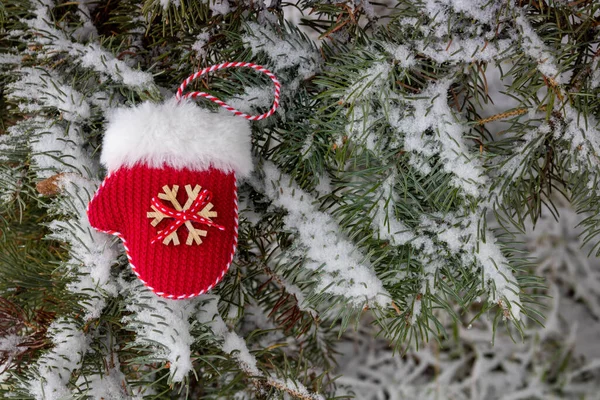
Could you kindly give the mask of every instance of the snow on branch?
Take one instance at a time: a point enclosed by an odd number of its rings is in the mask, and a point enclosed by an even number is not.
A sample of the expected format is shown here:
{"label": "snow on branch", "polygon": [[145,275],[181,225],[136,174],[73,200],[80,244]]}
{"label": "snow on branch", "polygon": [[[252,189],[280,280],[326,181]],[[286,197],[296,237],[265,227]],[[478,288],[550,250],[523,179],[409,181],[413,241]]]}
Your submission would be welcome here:
{"label": "snow on branch", "polygon": [[[42,117],[35,117],[30,119],[21,121],[7,129],[12,139],[30,147],[33,169],[39,179],[45,179],[58,173],[70,173],[85,174],[91,171],[95,171],[97,167],[90,168],[89,159],[81,147],[82,141],[77,124],[71,124],[67,129],[54,122]],[[7,150],[13,150],[6,144]]]}
{"label": "snow on branch", "polygon": [[[582,162],[590,172],[588,188],[593,188],[600,164],[600,123],[591,113],[587,113],[584,118],[571,104],[560,85],[567,83],[569,79],[566,73],[561,73],[558,61],[531,25],[522,9],[518,9],[514,20],[517,28],[521,34],[521,43],[524,53],[536,61],[537,70],[550,80],[550,84],[561,101],[555,102],[554,109],[557,115],[563,115],[558,119],[554,114],[551,118],[551,122],[555,127],[555,140],[566,140],[570,142],[568,153],[575,161],[569,167],[571,172],[579,172],[579,166]],[[594,71],[592,80],[598,75],[598,71]],[[598,65],[597,58],[594,65]]]}
{"label": "snow on branch", "polygon": [[[111,238],[92,229],[89,224],[85,210],[91,194],[98,187],[98,182],[87,179],[71,171],[62,175],[58,180],[61,190],[60,201],[54,202],[50,207],[55,213],[65,215],[68,219],[56,219],[48,225],[52,233],[47,237],[61,241],[68,245],[70,250],[70,257],[64,264],[70,279],[67,290],[88,297],[81,304],[84,310],[83,320],[87,321],[99,317],[106,304],[106,296],[116,295],[116,289],[110,274],[110,269],[118,253],[113,247]],[[52,399],[65,398],[65,393],[70,393],[67,385],[68,379],[73,371],[80,368],[83,355],[86,350],[85,344],[89,339],[73,321],[56,323],[56,335],[53,341],[55,346],[38,361],[36,369],[42,378],[34,383],[30,392],[39,399]],[[77,146],[63,148],[64,156],[74,156],[67,151],[73,150],[79,164],[88,159],[77,152],[82,150]],[[95,169],[94,165],[82,166],[82,171]],[[62,143],[59,135],[53,137],[54,142]],[[60,133],[57,126],[52,132]]]}
{"label": "snow on branch", "polygon": [[[409,245],[415,249],[414,256],[423,266],[421,294],[428,290],[432,293],[436,293],[435,280],[437,272],[449,263],[447,257],[456,257],[464,264],[482,268],[483,284],[487,288],[491,302],[498,304],[505,312],[506,318],[520,319],[521,302],[518,294],[519,288],[505,256],[491,231],[487,230],[484,237],[479,237],[477,230],[477,222],[486,209],[478,208],[473,211],[463,210],[459,213],[435,213],[431,218],[424,215],[413,229],[397,220],[393,213],[395,201],[393,194],[393,181],[396,177],[392,175],[382,183],[381,193],[382,197],[378,201],[372,225],[380,238],[387,240],[394,245]],[[420,301],[415,301],[412,318],[414,322],[419,313]]]}
{"label": "snow on branch", "polygon": [[[590,181],[588,185],[590,189],[594,188],[597,183],[593,180],[597,173],[600,166],[600,123],[591,113],[584,117],[572,106],[567,101],[563,104],[556,104],[555,111],[564,113],[562,120],[554,118],[550,121],[561,128],[556,130],[554,135],[556,139],[565,139],[569,141],[571,149],[568,154],[579,160],[584,160],[588,162],[592,168],[591,172],[595,175],[589,177]],[[577,163],[573,163],[571,169],[572,173],[577,171]]]}
{"label": "snow on branch", "polygon": [[365,70],[353,84],[349,86],[343,98],[345,102],[353,103],[359,100],[367,99],[372,97],[385,88],[389,79],[392,68],[388,62],[376,62]]}
{"label": "snow on branch", "polygon": [[[416,99],[408,103],[414,108],[413,114],[392,122],[394,127],[405,134],[405,150],[416,153],[428,158],[435,154],[439,154],[444,166],[444,171],[455,176],[451,183],[456,187],[465,195],[469,195],[476,198],[481,195],[486,179],[481,162],[477,158],[477,154],[471,151],[465,140],[464,135],[468,130],[467,126],[458,122],[448,103],[447,98],[451,81],[445,80],[432,84]],[[427,129],[432,129],[434,134],[429,141],[425,141]]]}
{"label": "snow on branch", "polygon": [[144,396],[141,393],[144,388],[137,387],[131,388],[126,384],[127,379],[121,368],[119,358],[115,353],[118,349],[118,345],[111,349],[112,344],[108,340],[104,340],[104,345],[111,351],[104,357],[103,362],[107,367],[106,371],[95,373],[89,373],[85,375],[80,375],[76,383],[80,388],[81,391],[86,393],[91,398],[109,400],[143,400]]}
{"label": "snow on branch", "polygon": [[396,218],[394,211],[395,198],[394,197],[394,184],[397,177],[396,174],[391,174],[386,180],[382,182],[379,191],[379,198],[371,224],[381,239],[390,241],[394,245],[403,245],[409,242],[415,238],[414,234],[408,226]]}
{"label": "snow on branch", "polygon": [[73,372],[81,367],[83,357],[89,350],[90,339],[72,319],[59,319],[50,325],[48,332],[54,346],[52,350],[41,356],[37,363],[37,370],[38,378],[28,383],[30,393],[38,400],[55,400],[72,398],[73,394],[68,386],[69,381]]}
{"label": "snow on branch", "polygon": [[103,49],[96,43],[90,43],[86,45],[72,41],[67,34],[56,28],[49,13],[49,9],[54,6],[53,0],[46,0],[38,5],[33,12],[36,17],[25,21],[31,30],[35,33],[33,41],[44,46],[47,54],[66,53],[80,60],[82,66],[90,68],[103,75],[135,89],[147,88],[153,84],[153,78],[151,74],[133,69],[124,62],[118,59],[111,53]]}
{"label": "snow on branch", "polygon": [[[458,189],[465,201],[474,205],[488,198],[487,177],[478,153],[473,150],[467,139],[470,129],[466,121],[449,106],[448,95],[453,81],[446,79],[431,83],[417,97],[411,98],[380,90],[390,73],[376,63],[367,86],[359,86],[364,80],[360,76],[345,94],[353,96],[352,100],[357,103],[348,119],[345,132],[354,143],[362,144],[385,165],[389,162],[386,158],[387,146],[377,146],[377,122],[385,118],[395,133],[396,146],[400,146],[408,155],[410,164],[423,175],[433,174],[432,159],[439,158],[444,172],[453,177],[449,183]],[[371,224],[379,238],[390,241],[391,245],[408,245],[416,250],[416,259],[424,266],[421,278],[423,292],[428,289],[435,294],[434,282],[437,272],[447,264],[442,255],[446,255],[466,265],[481,269],[483,284],[489,294],[489,301],[496,303],[504,310],[504,315],[519,321],[521,305],[518,285],[505,256],[491,231],[477,232],[477,225],[487,211],[484,206],[464,207],[452,213],[437,213],[433,210],[429,210],[435,222],[424,215],[415,226],[407,226],[395,216],[394,184],[396,172],[390,174],[375,192],[378,197]],[[384,109],[389,108],[389,113],[379,111],[376,107],[366,107],[367,113],[361,106],[373,101],[374,93],[383,94],[379,99]],[[413,320],[419,313],[419,302],[413,308]],[[375,91],[366,91],[371,87],[375,87]],[[297,206],[286,208],[298,210]]]}
{"label": "snow on branch", "polygon": [[434,41],[430,43],[419,41],[416,45],[418,52],[423,54],[440,64],[447,62],[456,63],[464,63],[480,61],[487,62],[493,62],[504,52],[510,48],[514,43],[512,39],[499,39],[491,42],[485,37],[477,38],[453,38],[450,43],[445,43],[441,41]]}
{"label": "snow on branch", "polygon": [[66,218],[58,218],[49,224],[51,233],[48,237],[65,243],[69,249],[69,258],[62,264],[69,279],[68,290],[75,294],[86,296],[86,300],[80,303],[83,311],[81,319],[61,319],[52,324],[53,347],[40,358],[32,370],[39,375],[39,379],[27,385],[28,390],[38,399],[58,399],[72,396],[69,381],[72,373],[82,367],[83,354],[88,351],[88,344],[91,339],[90,334],[82,332],[81,322],[99,318],[106,304],[106,297],[116,295],[116,286],[109,271],[117,256],[110,237],[92,229],[87,218],[86,209],[89,199],[100,183],[89,176],[97,175],[98,167],[83,148],[84,142],[80,122],[90,117],[90,107],[81,94],[64,83],[51,71],[25,68],[19,71],[21,78],[11,85],[11,97],[18,101],[26,101],[36,105],[23,110],[30,112],[55,109],[62,111],[66,124],[39,116],[23,120],[10,128],[10,136],[24,138],[31,148],[33,164],[38,178],[55,177],[60,190],[60,196],[48,206],[55,215],[61,215]]}
{"label": "snow on branch", "polygon": [[425,0],[424,4],[425,10],[432,18],[439,17],[443,19],[449,9],[453,9],[457,13],[464,13],[484,23],[493,23],[499,10],[503,7],[501,2],[491,2],[488,0]]}
{"label": "snow on branch", "polygon": [[[504,311],[505,318],[514,319],[516,322],[520,320],[522,305],[519,294],[519,287],[515,278],[509,266],[509,262],[503,254],[498,244],[494,235],[491,231],[487,230],[482,238],[477,245],[478,247],[474,253],[475,258],[482,269],[484,281],[489,291],[492,301],[498,304]],[[476,230],[476,224],[471,230]]]}
{"label": "snow on branch", "polygon": [[18,72],[21,78],[8,87],[14,91],[7,97],[18,100],[23,100],[19,104],[19,108],[24,112],[34,112],[39,111],[42,106],[55,108],[61,112],[64,119],[68,121],[80,121],[90,116],[90,106],[82,94],[64,83],[54,72],[37,68],[20,68]]}
{"label": "snow on branch", "polygon": [[529,22],[523,11],[517,10],[518,14],[514,20],[517,28],[521,36],[521,42],[522,48],[526,55],[532,58],[537,64],[537,68],[544,76],[554,80],[558,84],[563,84],[568,82],[568,77],[560,71],[556,58],[538,35]]}
{"label": "snow on branch", "polygon": [[202,307],[196,316],[198,321],[208,326],[218,339],[222,340],[221,348],[226,353],[231,355],[238,363],[243,371],[250,377],[256,378],[257,382],[263,382],[270,386],[275,388],[302,400],[324,400],[323,396],[318,394],[312,393],[301,383],[288,379],[283,380],[264,373],[258,368],[256,358],[251,353],[244,339],[234,332],[229,330],[219,313],[217,308],[219,297],[215,295],[204,295],[199,297],[203,302]]}
{"label": "snow on branch", "polygon": [[[434,214],[435,219],[422,216],[420,223],[416,230],[419,235],[411,244],[419,251],[431,257],[435,262],[426,269],[428,278],[433,278],[433,268],[441,268],[445,264],[438,257],[442,254],[459,258],[461,263],[466,266],[470,265],[481,270],[482,282],[488,293],[490,302],[494,303],[502,308],[507,319],[520,320],[522,306],[519,294],[519,286],[508,261],[501,248],[494,234],[491,230],[480,231],[478,222],[486,211],[485,207],[481,206],[472,211],[461,208],[459,213]],[[446,246],[446,250],[440,248],[441,243]],[[435,240],[429,239],[428,234],[433,236]],[[417,247],[422,243],[422,248]]]}
{"label": "snow on branch", "polygon": [[94,26],[91,17],[90,7],[94,8],[95,4],[90,0],[82,0],[77,3],[78,9],[77,13],[83,25],[74,32],[73,36],[81,41],[97,38],[98,34],[96,27]]}
{"label": "snow on branch", "polygon": [[[86,207],[91,195],[100,183],[85,176],[96,175],[98,167],[83,149],[83,139],[78,122],[89,117],[89,107],[80,94],[60,81],[53,81],[57,77],[48,71],[27,69],[21,71],[21,78],[11,86],[13,99],[34,101],[42,108],[64,108],[69,110],[69,123],[66,128],[40,116],[26,120],[10,128],[11,135],[30,136],[29,142],[32,152],[32,158],[38,178],[42,179],[60,174],[57,182],[61,189],[60,201],[53,202],[50,207],[55,213],[69,217],[65,219],[55,219],[49,226],[52,232],[49,237],[63,242],[69,245],[71,257],[65,264],[72,275],[72,280],[68,287],[72,292],[89,296],[90,300],[84,303],[86,311],[85,319],[98,318],[106,302],[98,290],[114,294],[116,289],[110,278],[110,268],[117,254],[112,247],[110,237],[91,228],[86,213]],[[32,89],[31,82],[38,83],[44,80],[44,87],[57,89],[54,96],[43,91]]]}
{"label": "snow on branch", "polygon": [[[440,260],[439,254],[447,254],[482,269],[483,282],[490,295],[490,301],[497,303],[504,309],[507,316],[519,321],[521,305],[516,280],[500,247],[491,231],[477,232],[478,222],[486,211],[484,207],[464,208],[455,213],[432,215],[436,221],[423,216],[419,224],[411,229],[396,219],[391,211],[395,203],[393,193],[394,178],[393,173],[379,190],[381,196],[372,222],[380,236],[398,245],[408,244],[417,251],[417,257],[424,267],[423,285],[434,291],[433,282],[436,273],[445,263]],[[408,115],[390,113],[389,122],[399,135],[404,137],[404,150],[409,152],[413,166],[426,175],[432,172],[426,160],[436,155],[442,160],[445,172],[454,176],[451,183],[467,196],[476,201],[486,199],[488,195],[487,180],[482,164],[465,140],[465,135],[469,128],[451,110],[447,98],[450,81],[438,81],[424,90],[422,98],[402,100],[409,108]]]}
{"label": "snow on branch", "polygon": [[193,368],[190,347],[195,340],[190,333],[190,319],[195,311],[198,299],[180,300],[173,300],[162,298],[156,295],[136,279],[130,283],[120,280],[120,291],[124,297],[127,311],[131,312],[122,319],[125,324],[125,328],[137,333],[133,343],[151,348],[153,352],[152,357],[158,360],[169,362],[170,375],[173,382],[182,382]]}
{"label": "snow on branch", "polygon": [[122,61],[115,58],[113,54],[103,49],[97,44],[92,43],[81,49],[82,53],[80,57],[81,62],[84,67],[92,68],[98,72],[111,77],[114,81],[121,82],[127,86],[138,88],[149,86],[153,81],[152,75],[148,73],[131,69],[129,66]]}
{"label": "snow on branch", "polygon": [[86,212],[86,207],[91,195],[97,188],[98,182],[84,178],[75,174],[65,174],[58,180],[61,190],[61,200],[52,204],[54,211],[70,217],[66,220],[57,219],[48,224],[51,231],[49,238],[59,240],[69,245],[71,257],[66,263],[74,279],[66,286],[71,292],[83,295],[90,299],[82,303],[86,312],[83,320],[99,318],[106,303],[106,296],[116,296],[117,289],[114,280],[111,276],[111,267],[119,254],[113,244],[113,238],[94,229],[90,226]]}
{"label": "snow on branch", "polygon": [[261,52],[265,52],[269,57],[273,64],[273,71],[280,76],[286,75],[286,71],[290,69],[297,69],[297,73],[290,79],[283,79],[282,82],[287,89],[283,91],[294,91],[300,86],[301,82],[315,75],[321,69],[321,60],[319,52],[311,45],[307,38],[305,41],[301,36],[289,35],[283,38],[278,38],[282,35],[267,26],[252,22],[247,22],[248,32],[242,38],[245,44],[251,49],[254,54]]}
{"label": "snow on branch", "polygon": [[263,166],[263,171],[265,175],[265,194],[273,201],[273,205],[284,208],[288,213],[284,220],[286,228],[297,232],[298,238],[306,251],[306,259],[304,263],[304,267],[319,274],[320,280],[316,290],[323,291],[332,295],[346,297],[350,303],[356,306],[361,306],[366,302],[374,306],[385,307],[390,304],[390,297],[382,283],[374,272],[367,258],[347,239],[342,236],[340,228],[331,216],[318,210],[314,204],[316,200],[309,194],[300,189],[296,184],[292,183],[292,178],[280,172],[275,165],[266,161]]}
{"label": "snow on branch", "polygon": [[20,65],[22,57],[20,55],[14,54],[6,53],[4,54],[0,54],[0,65]]}

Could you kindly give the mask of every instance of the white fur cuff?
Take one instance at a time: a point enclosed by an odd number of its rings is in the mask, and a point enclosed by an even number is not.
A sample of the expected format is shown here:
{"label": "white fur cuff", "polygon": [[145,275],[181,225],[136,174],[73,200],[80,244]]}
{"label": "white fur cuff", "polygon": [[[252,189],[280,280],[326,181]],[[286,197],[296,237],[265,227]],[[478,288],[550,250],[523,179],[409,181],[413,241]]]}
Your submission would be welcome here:
{"label": "white fur cuff", "polygon": [[166,165],[177,169],[188,168],[194,170],[204,170],[212,167],[227,172],[234,172],[241,177],[248,176],[253,167],[251,156],[250,129],[249,122],[241,117],[237,117],[223,110],[217,113],[202,109],[192,101],[182,100],[179,104],[174,98],[160,104],[145,102],[132,108],[120,108],[113,111],[108,117],[107,129],[104,137],[101,161],[110,172],[122,167],[131,167],[139,162],[158,169]]}

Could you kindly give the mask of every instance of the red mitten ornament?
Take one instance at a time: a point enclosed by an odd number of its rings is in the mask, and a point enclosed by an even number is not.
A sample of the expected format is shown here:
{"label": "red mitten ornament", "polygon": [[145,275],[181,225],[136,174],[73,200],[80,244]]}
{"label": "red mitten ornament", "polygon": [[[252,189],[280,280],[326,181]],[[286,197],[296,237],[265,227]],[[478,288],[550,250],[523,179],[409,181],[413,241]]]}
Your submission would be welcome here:
{"label": "red mitten ornament", "polygon": [[[142,282],[158,295],[174,299],[182,299],[200,295],[214,287],[223,277],[232,262],[237,245],[238,215],[236,176],[247,177],[252,170],[249,120],[259,120],[270,116],[278,107],[280,85],[274,75],[263,67],[254,64],[237,62],[221,64],[206,68],[190,76],[180,87],[175,98],[160,104],[145,102],[133,108],[119,108],[109,116],[100,160],[108,169],[108,174],[88,206],[88,217],[91,225],[98,230],[120,237],[124,244],[131,267]],[[228,67],[249,67],[269,75],[275,86],[275,100],[272,108],[265,114],[252,116],[239,112],[208,93],[196,92],[182,95],[184,89],[191,81],[208,72]],[[235,116],[223,112],[215,113],[200,108],[187,99],[199,96],[207,98],[232,112]]]}

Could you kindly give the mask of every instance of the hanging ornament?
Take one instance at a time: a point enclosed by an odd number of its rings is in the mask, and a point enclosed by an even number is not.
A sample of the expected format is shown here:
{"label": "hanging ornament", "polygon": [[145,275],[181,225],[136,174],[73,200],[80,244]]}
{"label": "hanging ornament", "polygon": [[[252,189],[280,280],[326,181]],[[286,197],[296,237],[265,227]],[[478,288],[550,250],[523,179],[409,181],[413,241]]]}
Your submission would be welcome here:
{"label": "hanging ornament", "polygon": [[[121,238],[133,271],[143,283],[159,296],[175,299],[182,299],[200,295],[211,289],[221,280],[231,264],[237,247],[238,225],[238,211],[236,177],[247,177],[252,171],[250,128],[248,121],[264,119],[273,114],[279,105],[280,84],[274,75],[264,67],[250,63],[230,62],[206,68],[188,77],[179,88],[175,97],[160,104],[145,102],[131,108],[119,108],[109,115],[102,148],[101,161],[109,173],[88,205],[88,217],[92,227]],[[231,67],[247,67],[266,74],[274,84],[274,103],[269,111],[260,115],[248,115],[231,107],[212,95],[202,92],[182,93],[189,83],[208,72]],[[234,114],[203,110],[188,99],[203,97],[216,103]]]}

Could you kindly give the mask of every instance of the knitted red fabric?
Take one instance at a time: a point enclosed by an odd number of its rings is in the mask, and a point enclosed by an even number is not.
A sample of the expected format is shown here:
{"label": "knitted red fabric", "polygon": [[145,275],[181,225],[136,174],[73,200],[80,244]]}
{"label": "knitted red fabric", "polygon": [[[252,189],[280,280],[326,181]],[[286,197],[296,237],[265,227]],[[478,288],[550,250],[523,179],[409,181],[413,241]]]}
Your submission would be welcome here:
{"label": "knitted red fabric", "polygon": [[[209,290],[219,282],[231,264],[237,244],[238,215],[236,179],[234,172],[228,173],[213,168],[203,171],[166,167],[153,169],[143,165],[137,165],[131,168],[119,168],[106,178],[88,206],[88,219],[94,228],[118,236],[123,240],[131,266],[138,277],[158,295],[169,298],[186,298],[199,295]],[[193,221],[182,222],[175,232],[176,237],[167,244],[160,240],[152,242],[160,232],[176,222],[176,218],[163,216],[159,221],[154,218],[156,210],[152,208],[153,197],[164,206],[176,211],[191,203],[189,189],[194,189],[198,184],[208,197],[212,206],[205,210],[213,226]],[[190,238],[191,243],[186,243],[190,234],[188,227],[190,222],[195,229],[204,230],[200,245]],[[165,198],[165,188],[176,191],[177,206]]]}

